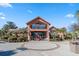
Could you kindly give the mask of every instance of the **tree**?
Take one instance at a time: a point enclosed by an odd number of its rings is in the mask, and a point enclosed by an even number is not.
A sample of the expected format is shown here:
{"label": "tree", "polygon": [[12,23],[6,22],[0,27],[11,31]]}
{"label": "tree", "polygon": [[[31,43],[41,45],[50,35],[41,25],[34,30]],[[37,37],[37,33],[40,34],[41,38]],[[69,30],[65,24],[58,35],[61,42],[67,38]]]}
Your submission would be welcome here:
{"label": "tree", "polygon": [[66,28],[64,27],[62,28],[56,30],[59,32],[64,32],[62,33],[67,32]]}
{"label": "tree", "polygon": [[79,25],[75,23],[71,25],[72,32],[73,31],[78,31],[79,29]]}
{"label": "tree", "polygon": [[77,20],[77,23],[72,24],[70,28],[72,32],[73,31],[78,31],[79,29],[79,10],[77,10],[75,16]]}
{"label": "tree", "polygon": [[16,24],[14,22],[8,21],[3,27],[2,29],[4,30],[15,29],[17,28]]}
{"label": "tree", "polygon": [[78,25],[79,23],[79,11],[78,9],[75,15],[77,20]]}
{"label": "tree", "polygon": [[0,29],[0,36],[2,36],[2,31]]}

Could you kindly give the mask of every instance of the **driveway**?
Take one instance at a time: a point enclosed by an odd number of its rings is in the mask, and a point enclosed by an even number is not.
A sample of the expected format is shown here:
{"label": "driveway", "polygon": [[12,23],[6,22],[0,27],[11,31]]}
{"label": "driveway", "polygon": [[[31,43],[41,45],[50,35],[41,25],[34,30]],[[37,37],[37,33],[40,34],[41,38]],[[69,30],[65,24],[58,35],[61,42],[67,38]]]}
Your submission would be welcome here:
{"label": "driveway", "polygon": [[62,41],[56,42],[42,41],[29,41],[31,42],[19,43],[8,43],[6,42],[0,43],[0,56],[79,56],[79,54],[76,54],[71,51],[69,45],[69,41],[64,41],[60,42]]}

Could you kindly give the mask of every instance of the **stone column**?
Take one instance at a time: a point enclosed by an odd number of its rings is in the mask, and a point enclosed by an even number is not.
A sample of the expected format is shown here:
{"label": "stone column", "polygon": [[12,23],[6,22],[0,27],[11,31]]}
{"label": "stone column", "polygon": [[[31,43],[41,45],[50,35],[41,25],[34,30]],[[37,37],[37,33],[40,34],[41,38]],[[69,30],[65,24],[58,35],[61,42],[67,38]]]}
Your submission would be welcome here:
{"label": "stone column", "polygon": [[30,36],[29,33],[30,35],[30,30],[29,25],[27,25],[28,29],[28,40],[30,40]]}
{"label": "stone column", "polygon": [[49,38],[49,31],[47,31],[46,34],[46,38],[49,42],[50,39]]}
{"label": "stone column", "polygon": [[47,25],[47,29],[46,36],[48,37],[46,37],[48,41],[50,40],[49,35],[49,25]]}

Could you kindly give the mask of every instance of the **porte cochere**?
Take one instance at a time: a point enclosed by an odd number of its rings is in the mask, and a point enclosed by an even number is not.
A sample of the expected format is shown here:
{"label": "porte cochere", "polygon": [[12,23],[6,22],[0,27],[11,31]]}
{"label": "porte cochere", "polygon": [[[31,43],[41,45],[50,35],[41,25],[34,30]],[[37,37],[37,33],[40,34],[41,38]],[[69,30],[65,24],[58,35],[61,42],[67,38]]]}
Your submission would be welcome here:
{"label": "porte cochere", "polygon": [[46,21],[40,17],[36,17],[36,18],[32,20],[27,23],[28,36],[28,40],[48,40],[49,42],[49,29],[50,23]]}

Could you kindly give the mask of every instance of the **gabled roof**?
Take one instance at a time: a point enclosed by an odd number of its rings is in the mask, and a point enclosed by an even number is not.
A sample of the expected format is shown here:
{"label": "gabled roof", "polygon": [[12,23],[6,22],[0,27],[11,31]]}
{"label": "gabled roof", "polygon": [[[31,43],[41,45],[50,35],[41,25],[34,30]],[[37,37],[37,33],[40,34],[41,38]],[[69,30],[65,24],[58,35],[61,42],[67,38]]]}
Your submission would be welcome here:
{"label": "gabled roof", "polygon": [[27,21],[27,25],[34,21],[38,21],[36,20],[40,19],[50,25],[51,24],[40,17],[39,16],[35,18],[28,22]]}
{"label": "gabled roof", "polygon": [[56,30],[57,28],[53,26],[52,26],[48,29],[51,30]]}

